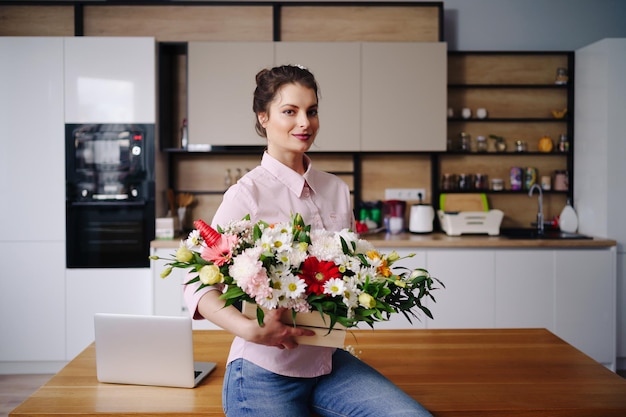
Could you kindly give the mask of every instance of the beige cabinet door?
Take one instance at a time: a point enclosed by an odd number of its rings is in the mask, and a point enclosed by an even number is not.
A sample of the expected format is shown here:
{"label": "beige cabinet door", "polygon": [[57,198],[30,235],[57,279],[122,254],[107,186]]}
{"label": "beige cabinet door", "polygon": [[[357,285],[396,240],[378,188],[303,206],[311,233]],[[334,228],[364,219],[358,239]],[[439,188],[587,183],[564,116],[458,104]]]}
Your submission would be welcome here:
{"label": "beige cabinet door", "polygon": [[307,67],[314,75],[319,85],[320,98],[319,103],[320,130],[315,142],[311,148],[310,152],[347,151],[360,151],[360,102],[361,98],[360,69],[360,43],[328,42],[276,42],[275,47],[275,65],[292,64],[298,64]]}
{"label": "beige cabinet door", "polygon": [[259,70],[273,66],[274,60],[274,48],[272,42],[188,42],[188,125],[189,145],[208,144],[216,146],[265,146],[265,140],[257,135],[254,128],[255,118],[252,108],[253,93],[255,88],[255,76]]}
{"label": "beige cabinet door", "polygon": [[362,84],[361,151],[446,151],[446,120],[447,47],[445,43],[362,43]]}

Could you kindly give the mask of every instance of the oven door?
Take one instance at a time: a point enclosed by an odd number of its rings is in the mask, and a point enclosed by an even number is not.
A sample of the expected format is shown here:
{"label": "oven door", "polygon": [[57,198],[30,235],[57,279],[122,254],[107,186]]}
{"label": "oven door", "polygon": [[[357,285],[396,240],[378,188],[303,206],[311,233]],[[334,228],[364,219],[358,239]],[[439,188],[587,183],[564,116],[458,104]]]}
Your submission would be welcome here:
{"label": "oven door", "polygon": [[67,268],[122,268],[149,267],[150,221],[150,204],[140,201],[130,202],[69,202],[67,209]]}

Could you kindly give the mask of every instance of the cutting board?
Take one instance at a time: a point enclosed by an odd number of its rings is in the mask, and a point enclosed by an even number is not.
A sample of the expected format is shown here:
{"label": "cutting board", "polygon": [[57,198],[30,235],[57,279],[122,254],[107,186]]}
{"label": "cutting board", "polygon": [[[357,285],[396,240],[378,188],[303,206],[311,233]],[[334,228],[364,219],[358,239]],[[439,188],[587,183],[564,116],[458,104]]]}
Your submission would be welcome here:
{"label": "cutting board", "polygon": [[440,209],[446,212],[477,211],[488,211],[489,209],[486,194],[482,193],[470,193],[448,194],[443,193],[440,197]]}

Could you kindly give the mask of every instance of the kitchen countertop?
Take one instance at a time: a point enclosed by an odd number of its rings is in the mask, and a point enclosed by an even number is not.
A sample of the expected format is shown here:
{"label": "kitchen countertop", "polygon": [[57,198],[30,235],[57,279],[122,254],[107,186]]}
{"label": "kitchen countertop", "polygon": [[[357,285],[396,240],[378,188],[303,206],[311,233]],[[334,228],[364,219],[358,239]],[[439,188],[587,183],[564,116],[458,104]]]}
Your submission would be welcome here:
{"label": "kitchen countertop", "polygon": [[[477,249],[486,248],[609,248],[617,245],[616,240],[598,237],[591,239],[512,239],[501,236],[473,235],[451,236],[438,232],[426,234],[401,233],[393,235],[382,232],[377,234],[363,235],[362,238],[366,239],[379,248],[473,248]],[[179,247],[181,237],[170,240],[155,240],[151,242],[151,248],[170,248],[175,249]]]}

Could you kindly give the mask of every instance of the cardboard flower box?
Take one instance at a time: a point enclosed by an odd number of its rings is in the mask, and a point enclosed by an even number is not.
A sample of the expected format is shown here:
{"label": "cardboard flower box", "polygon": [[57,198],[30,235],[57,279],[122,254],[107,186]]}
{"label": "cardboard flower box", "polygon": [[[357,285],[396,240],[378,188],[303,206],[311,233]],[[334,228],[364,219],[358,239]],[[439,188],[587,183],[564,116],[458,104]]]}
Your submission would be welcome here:
{"label": "cardboard flower box", "polygon": [[[346,328],[337,322],[329,334],[328,329],[330,323],[330,319],[327,315],[325,321],[317,311],[308,313],[298,313],[296,316],[296,327],[303,327],[315,331],[315,336],[304,336],[295,338],[298,344],[330,347],[343,348],[346,334]],[[242,313],[247,317],[256,319],[256,313],[257,305],[245,302],[242,302]],[[281,321],[286,324],[293,325],[291,311],[287,310],[282,316]]]}

